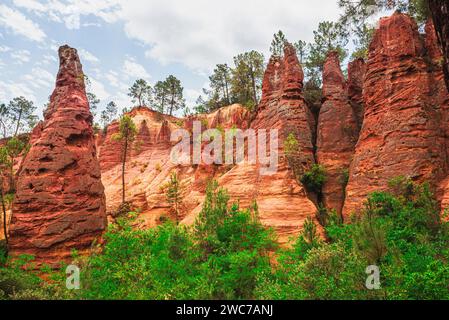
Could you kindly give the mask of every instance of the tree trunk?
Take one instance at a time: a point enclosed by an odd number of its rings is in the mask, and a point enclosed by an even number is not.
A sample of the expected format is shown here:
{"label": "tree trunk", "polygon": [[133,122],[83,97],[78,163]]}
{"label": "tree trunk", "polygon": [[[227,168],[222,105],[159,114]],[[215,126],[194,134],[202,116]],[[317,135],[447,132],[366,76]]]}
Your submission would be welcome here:
{"label": "tree trunk", "polygon": [[16,190],[14,172],[14,163],[15,159],[13,158],[11,158],[10,176],[10,188],[9,192],[14,193],[15,193]]}
{"label": "tree trunk", "polygon": [[19,113],[19,116],[17,122],[16,129],[14,135],[14,137],[16,137],[18,133],[19,128],[21,119],[22,118],[22,114],[23,110],[21,109]]}
{"label": "tree trunk", "polygon": [[444,65],[443,67],[445,76],[446,84],[449,91],[449,2],[446,0],[429,0],[429,6],[432,16],[438,38],[441,47],[443,52],[444,58]]}
{"label": "tree trunk", "polygon": [[142,106],[141,97],[141,95],[139,95],[138,98],[139,103],[139,107]]}
{"label": "tree trunk", "polygon": [[227,78],[225,76],[225,87],[227,104],[229,105],[230,104],[229,91]]}
{"label": "tree trunk", "polygon": [[253,97],[255,109],[257,106],[257,95],[255,79],[253,71],[251,74],[251,78],[253,90]]}
{"label": "tree trunk", "polygon": [[171,101],[170,104],[169,115],[172,116],[172,114],[174,106],[174,94],[172,93]]}
{"label": "tree trunk", "polygon": [[165,93],[162,97],[161,102],[161,113],[165,114],[164,113],[165,109]]}
{"label": "tree trunk", "polygon": [[122,170],[122,204],[126,203],[125,202],[125,167],[127,154],[128,144],[128,139],[129,138],[125,137],[125,141],[123,153]]}
{"label": "tree trunk", "polygon": [[5,203],[3,185],[3,180],[0,180],[1,185],[2,184],[0,188],[0,199],[2,207],[3,215],[3,229],[6,245],[8,245],[8,241],[7,222],[6,206]]}

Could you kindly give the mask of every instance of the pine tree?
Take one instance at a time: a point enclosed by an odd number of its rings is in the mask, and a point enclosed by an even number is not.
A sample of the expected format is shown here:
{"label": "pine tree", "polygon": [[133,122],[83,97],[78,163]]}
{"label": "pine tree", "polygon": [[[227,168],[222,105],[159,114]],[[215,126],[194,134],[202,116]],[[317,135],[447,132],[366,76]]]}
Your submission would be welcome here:
{"label": "pine tree", "polygon": [[160,113],[164,113],[166,111],[166,107],[168,104],[168,87],[166,82],[164,81],[159,81],[155,84],[154,89],[154,103],[155,107]]}
{"label": "pine tree", "polygon": [[254,51],[247,52],[234,57],[235,68],[233,69],[232,88],[233,95],[235,96],[237,101],[245,105],[250,109],[254,109],[258,104],[261,88],[264,71],[264,58],[262,54],[253,50]]}
{"label": "pine tree", "polygon": [[14,129],[13,136],[17,136],[20,131],[27,128],[28,124],[28,128],[32,125],[36,118],[33,113],[36,109],[33,102],[26,99],[22,96],[13,99],[9,104],[7,110],[7,114],[13,124]]}
{"label": "pine tree", "polygon": [[179,223],[180,219],[180,209],[182,205],[184,189],[180,181],[176,172],[174,172],[170,175],[170,179],[166,187],[166,197],[174,213],[176,218],[176,222]]}
{"label": "pine tree", "polygon": [[101,121],[103,125],[103,128],[105,131],[108,125],[114,118],[117,114],[118,110],[117,106],[114,101],[110,101],[107,105],[105,109],[101,113]]}
{"label": "pine tree", "polygon": [[270,51],[274,56],[278,57],[282,57],[283,55],[285,43],[287,41],[284,33],[280,30],[278,32],[273,35],[273,39],[271,44]]}
{"label": "pine tree", "polygon": [[113,136],[113,140],[120,141],[123,143],[122,150],[122,204],[125,204],[125,169],[127,154],[132,142],[134,141],[137,130],[135,125],[132,119],[127,115],[121,116],[119,127],[119,132]]}
{"label": "pine tree", "polygon": [[185,100],[183,97],[183,88],[179,79],[172,75],[170,75],[165,81],[165,85],[167,89],[168,114],[173,116],[173,112],[182,108],[185,106]]}
{"label": "pine tree", "polygon": [[230,89],[231,74],[231,70],[227,64],[218,64],[214,70],[213,74],[209,77],[210,81],[210,86],[218,95],[222,105],[225,106],[231,104]]}
{"label": "pine tree", "polygon": [[143,79],[139,79],[134,82],[134,84],[129,88],[129,92],[128,94],[132,99],[133,103],[137,102],[139,107],[152,103],[152,89],[150,85],[144,80]]}

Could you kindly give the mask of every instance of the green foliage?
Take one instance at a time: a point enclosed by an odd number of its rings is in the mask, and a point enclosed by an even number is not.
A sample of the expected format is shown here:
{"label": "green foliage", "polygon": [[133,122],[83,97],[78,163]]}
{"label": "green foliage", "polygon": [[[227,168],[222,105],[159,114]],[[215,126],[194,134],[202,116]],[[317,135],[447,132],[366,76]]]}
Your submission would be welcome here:
{"label": "green foliage", "polygon": [[116,116],[118,111],[118,108],[114,101],[110,101],[107,105],[105,109],[105,110],[102,111],[101,114],[100,118],[103,125],[103,130],[106,131],[107,127],[113,120]]}
{"label": "green foliage", "polygon": [[[306,219],[302,232],[291,247],[277,248],[274,244],[272,231],[263,227],[258,218],[257,203],[247,210],[241,210],[237,204],[229,205],[229,195],[213,181],[208,185],[203,209],[192,229],[169,222],[151,230],[140,230],[134,227],[138,222],[136,213],[129,213],[117,218],[115,223],[110,225],[104,237],[105,243],[102,249],[89,257],[75,257],[75,263],[82,269],[81,290],[67,292],[63,272],[53,272],[47,268],[40,271],[48,274],[44,282],[30,268],[31,257],[24,256],[15,261],[0,260],[0,299],[156,299],[160,300],[199,299],[309,299],[330,300],[379,299],[397,300],[432,299],[449,300],[449,223],[435,218],[439,214],[427,185],[415,185],[406,178],[392,180],[390,192],[377,192],[370,195],[360,215],[351,219],[350,223],[344,224],[336,213],[330,212],[325,229],[327,242],[318,235],[317,226],[311,218]],[[381,271],[381,290],[368,290],[365,285],[367,277],[366,268],[375,263]]]}
{"label": "green foliage", "polygon": [[123,141],[132,142],[135,138],[136,133],[137,135],[137,129],[131,117],[127,115],[125,115],[120,118],[119,127],[119,132],[112,137],[114,141]]}
{"label": "green foliage", "polygon": [[235,67],[232,71],[231,90],[233,96],[235,100],[249,108],[250,110],[255,108],[259,101],[263,75],[264,73],[264,56],[259,52],[252,50],[252,51],[237,55],[234,59],[234,63]]}
{"label": "green foliage", "polygon": [[345,168],[341,170],[340,177],[340,182],[343,187],[345,189],[349,182],[349,169]]}
{"label": "green foliage", "polygon": [[132,142],[134,141],[137,133],[137,129],[131,117],[127,115],[123,115],[120,119],[119,128],[119,132],[111,137],[114,140],[123,142],[122,153],[122,204],[126,203],[125,198],[125,167],[128,151]]}
{"label": "green foliage", "polygon": [[270,47],[270,51],[272,55],[278,57],[282,57],[284,53],[284,46],[286,41],[287,41],[284,33],[280,30],[278,32],[273,35],[273,39]]}
{"label": "green foliage", "polygon": [[262,54],[253,50],[234,57],[234,67],[232,68],[225,64],[218,64],[214,70],[213,74],[209,77],[211,90],[203,89],[203,94],[198,98],[194,109],[196,113],[207,113],[228,105],[232,103],[239,103],[251,110],[255,110],[260,98],[262,81],[264,70],[264,58]]}
{"label": "green foliage", "polygon": [[430,15],[430,12],[427,0],[360,0],[356,1],[350,0],[339,0],[338,4],[344,11],[340,19],[342,24],[349,27],[350,26],[357,28],[366,23],[368,19],[382,11],[389,10],[396,10],[410,14],[420,24],[424,24]]}
{"label": "green foliage", "polygon": [[[410,188],[408,179],[398,178],[391,182],[395,193],[399,190],[404,193],[394,195],[390,192],[376,192],[370,196],[360,216],[352,219],[351,224],[342,224],[340,220],[330,219],[330,223],[326,226],[326,233],[329,243],[319,242],[311,245],[305,230],[314,228],[306,227],[293,248],[279,253],[278,263],[273,272],[262,277],[256,289],[257,296],[264,299],[381,299],[397,300],[422,299],[449,299],[449,264],[449,224],[440,220],[436,223],[430,223],[438,213],[433,199],[426,185],[415,185]],[[381,270],[381,290],[368,290],[365,286],[366,277],[365,268],[375,263]],[[403,185],[398,189],[397,184]]]}
{"label": "green foliage", "polygon": [[157,84],[156,93],[157,100],[159,101],[158,108],[163,114],[165,105],[166,103],[168,115],[172,115],[174,111],[178,110],[185,107],[185,100],[183,96],[183,88],[179,79],[170,74],[162,84]]}
{"label": "green foliage", "polygon": [[315,84],[311,87],[321,87],[321,76],[326,58],[330,51],[337,51],[340,57],[340,61],[343,61],[347,56],[347,51],[345,47],[348,42],[348,33],[343,26],[339,23],[327,21],[319,23],[318,29],[314,31],[314,42],[309,45],[307,58],[305,62],[307,80]]}
{"label": "green foliage", "polygon": [[230,67],[226,64],[218,64],[214,70],[212,75],[209,78],[210,82],[210,86],[213,92],[217,94],[218,101],[216,102],[221,106],[227,106],[231,104],[232,99],[230,91],[231,89],[231,85],[232,71]]}
{"label": "green foliage", "polygon": [[2,114],[2,124],[6,132],[7,124],[7,121],[9,121],[12,131],[9,133],[15,138],[19,133],[33,128],[36,123],[36,116],[33,114],[36,109],[33,102],[28,100],[25,97],[21,96],[17,97],[10,101],[7,107],[3,107],[0,110]]}
{"label": "green foliage", "polygon": [[326,171],[324,167],[321,165],[316,164],[312,165],[311,169],[305,172],[302,176],[300,180],[301,182],[306,188],[309,192],[320,193],[323,186],[327,179],[326,175]]}
{"label": "green foliage", "polygon": [[179,223],[180,217],[180,209],[182,205],[184,188],[180,181],[176,172],[174,172],[170,175],[170,179],[165,187],[165,191],[167,200],[171,207],[174,213],[176,218],[176,222]]}
{"label": "green foliage", "polygon": [[300,151],[299,144],[295,134],[290,132],[284,142],[284,151],[287,157],[295,155],[296,153]]}
{"label": "green foliage", "polygon": [[356,47],[354,51],[351,56],[352,60],[359,58],[367,59],[368,57],[369,46],[371,42],[374,35],[375,28],[368,25],[368,24],[364,24],[360,26],[354,31],[356,36],[353,41]]}
{"label": "green foliage", "polygon": [[131,97],[133,102],[137,102],[139,106],[143,106],[147,104],[151,104],[152,102],[152,87],[143,79],[139,79],[134,82],[134,83],[129,89],[129,91],[128,96]]}
{"label": "green foliage", "polygon": [[304,62],[307,55],[307,44],[305,41],[299,40],[293,44],[296,50],[299,62],[302,63]]}
{"label": "green foliage", "polygon": [[97,97],[94,93],[90,92],[87,92],[86,96],[87,96],[88,101],[91,112],[94,117],[95,117],[97,108],[101,101]]}
{"label": "green foliage", "polygon": [[155,85],[153,91],[154,101],[154,105],[156,109],[157,110],[161,113],[165,113],[167,104],[168,96],[168,92],[167,83],[164,81],[158,81]]}

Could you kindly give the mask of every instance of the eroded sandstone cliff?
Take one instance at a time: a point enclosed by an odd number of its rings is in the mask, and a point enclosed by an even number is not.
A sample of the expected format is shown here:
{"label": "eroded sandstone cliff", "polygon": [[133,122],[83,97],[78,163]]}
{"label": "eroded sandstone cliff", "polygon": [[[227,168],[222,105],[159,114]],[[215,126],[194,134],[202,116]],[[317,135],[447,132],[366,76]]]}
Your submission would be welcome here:
{"label": "eroded sandstone cliff", "polygon": [[[172,144],[154,145],[138,154],[134,153],[127,162],[127,175],[126,190],[127,198],[141,213],[145,226],[150,227],[161,223],[163,217],[170,216],[170,209],[165,197],[165,192],[161,187],[168,181],[171,172],[177,172],[185,191],[182,213],[183,223],[192,224],[202,207],[207,180],[216,179],[223,188],[227,189],[233,201],[238,201],[242,208],[248,207],[257,200],[261,222],[279,232],[281,242],[286,243],[288,238],[300,232],[306,218],[315,216],[316,209],[314,204],[308,197],[303,187],[299,185],[282,151],[282,143],[288,135],[293,134],[298,141],[299,150],[295,156],[296,162],[303,171],[315,162],[313,153],[311,115],[302,96],[303,74],[294,49],[291,45],[286,45],[284,59],[272,58],[265,74],[263,85],[263,95],[256,118],[251,122],[251,114],[242,105],[234,105],[220,109],[210,114],[192,116],[185,119],[170,118],[160,114],[156,117],[148,116],[155,113],[146,109],[134,109],[130,114],[139,129],[144,118],[151,134],[140,137],[152,141],[158,136],[162,122],[170,129],[182,128],[192,131],[194,120],[201,123],[203,131],[210,128],[229,129],[267,129],[278,129],[281,146],[280,160],[273,175],[262,175],[260,170],[261,164],[250,164],[246,162],[233,165],[175,165],[169,158]],[[102,177],[106,190],[108,211],[113,212],[120,203],[120,168],[116,151],[118,147],[110,138],[114,131],[112,124],[101,146],[99,156],[103,171]]]}
{"label": "eroded sandstone cliff", "polygon": [[351,106],[348,96],[348,86],[340,67],[339,56],[338,52],[330,52],[324,65],[323,76],[323,102],[320,111],[318,123],[317,154],[317,162],[325,167],[327,176],[327,180],[322,189],[323,205],[329,209],[335,209],[340,215],[341,213],[345,196],[346,178],[358,138],[358,126],[356,116]]}
{"label": "eroded sandstone cliff", "polygon": [[446,84],[449,91],[449,4],[447,0],[429,0],[429,5],[435,27],[437,32],[439,43],[443,53],[443,58],[442,62],[445,75]]}
{"label": "eroded sandstone cliff", "polygon": [[407,176],[418,182],[429,182],[435,191],[438,182],[446,175],[446,142],[444,124],[442,120],[441,105],[435,101],[435,87],[438,80],[432,71],[433,67],[415,21],[407,15],[396,13],[390,17],[382,19],[371,43],[363,91],[365,108],[363,125],[351,167],[344,212],[346,216],[353,212],[358,211],[369,193],[386,188],[389,180],[398,176]]}
{"label": "eroded sandstone cliff", "polygon": [[34,255],[37,263],[43,262],[52,264],[68,259],[73,249],[83,251],[89,248],[106,227],[105,200],[99,164],[97,159],[91,115],[85,91],[84,76],[76,50],[64,45],[59,50],[60,66],[56,82],[56,87],[50,99],[50,103],[44,114],[44,121],[33,130],[30,149],[22,163],[18,172],[17,191],[13,205],[13,212],[10,229],[10,251],[13,256],[24,254]]}

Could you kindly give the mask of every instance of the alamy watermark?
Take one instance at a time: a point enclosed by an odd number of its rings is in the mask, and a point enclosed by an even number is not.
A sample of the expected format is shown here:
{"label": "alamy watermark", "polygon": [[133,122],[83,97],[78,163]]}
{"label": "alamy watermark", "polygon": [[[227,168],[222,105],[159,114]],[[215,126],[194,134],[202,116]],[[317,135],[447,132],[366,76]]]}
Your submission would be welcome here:
{"label": "alamy watermark", "polygon": [[66,269],[66,276],[67,274],[66,283],[66,288],[69,290],[79,290],[80,288],[80,270],[78,266],[74,265],[68,265]]}
{"label": "alamy watermark", "polygon": [[242,130],[236,128],[221,130],[215,128],[202,131],[202,126],[201,121],[194,121],[192,133],[185,129],[177,129],[171,133],[171,142],[177,143],[171,151],[170,158],[171,162],[176,165],[198,165],[202,164],[209,165],[213,164],[220,165],[230,165],[247,163],[256,165],[260,165],[260,175],[271,175],[277,172],[279,157],[279,137],[277,129],[261,129],[257,130],[251,129]]}
{"label": "alamy watermark", "polygon": [[381,289],[380,274],[380,269],[378,266],[372,265],[367,267],[365,271],[368,276],[365,284],[367,289],[370,290],[377,290]]}

